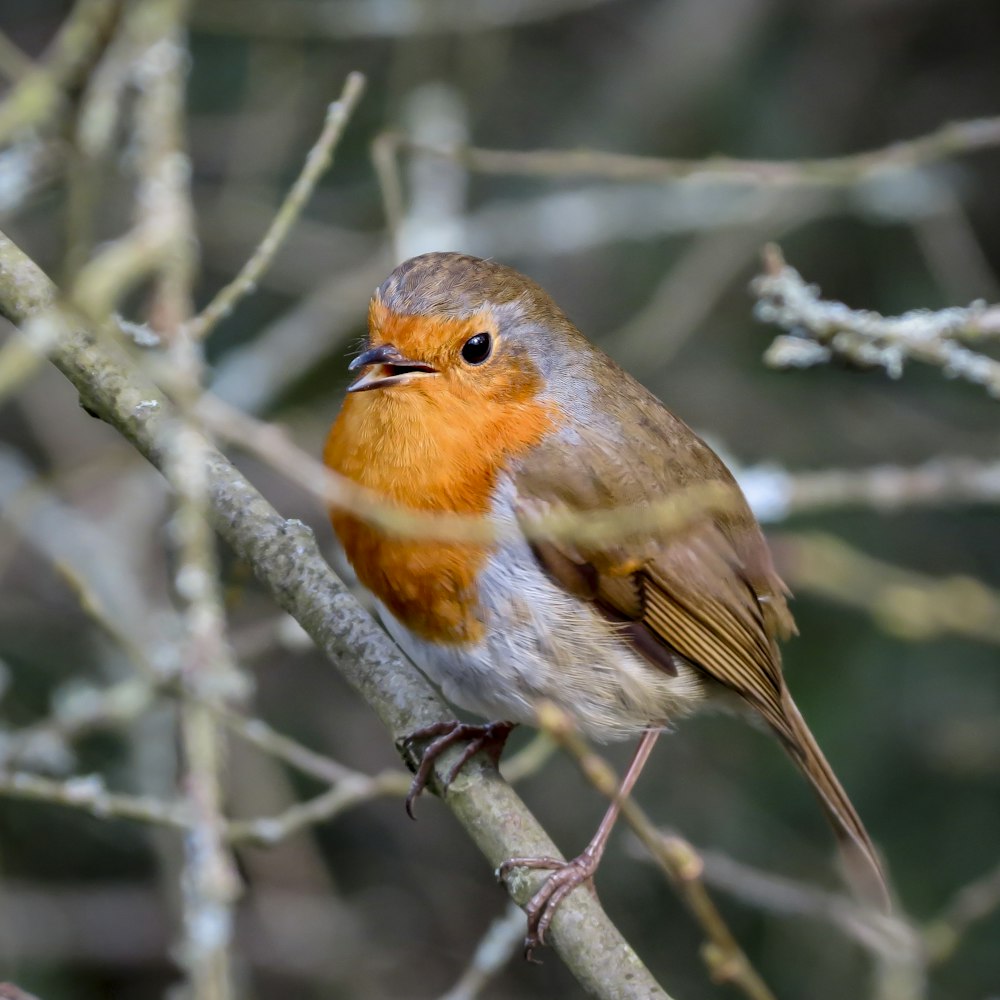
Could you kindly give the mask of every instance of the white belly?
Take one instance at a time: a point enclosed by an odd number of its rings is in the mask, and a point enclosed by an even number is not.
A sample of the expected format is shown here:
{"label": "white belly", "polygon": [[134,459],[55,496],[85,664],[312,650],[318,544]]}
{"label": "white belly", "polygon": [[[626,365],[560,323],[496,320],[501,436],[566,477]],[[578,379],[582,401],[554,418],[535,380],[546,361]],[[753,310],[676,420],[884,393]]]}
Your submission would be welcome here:
{"label": "white belly", "polygon": [[486,625],[486,636],[474,646],[435,646],[411,632],[381,605],[380,613],[390,634],[453,704],[490,719],[534,724],[537,702],[549,699],[571,715],[584,733],[601,741],[628,738],[651,726],[660,727],[691,711],[705,696],[705,680],[691,668],[680,662],[676,677],[643,659],[597,609],[562,590],[543,573],[525,541],[505,543],[493,553],[483,571],[480,587],[481,613]]}

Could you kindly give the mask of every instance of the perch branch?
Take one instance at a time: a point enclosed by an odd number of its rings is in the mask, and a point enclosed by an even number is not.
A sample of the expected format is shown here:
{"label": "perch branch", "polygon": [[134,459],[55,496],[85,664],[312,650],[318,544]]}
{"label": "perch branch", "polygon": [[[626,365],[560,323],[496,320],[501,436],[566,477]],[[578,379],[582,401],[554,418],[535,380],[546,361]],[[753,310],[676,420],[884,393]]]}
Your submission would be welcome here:
{"label": "perch branch", "polygon": [[[359,694],[367,701],[396,739],[448,716],[448,711],[424,679],[375,624],[326,565],[307,527],[282,518],[220,453],[206,449],[212,517],[217,530],[243,560],[250,564],[280,606],[293,615]],[[85,405],[99,413],[157,467],[162,469],[176,412],[170,401],[113,346],[98,346],[91,335],[68,327],[52,355],[53,362],[77,388]],[[661,1000],[667,996],[591,896],[578,892],[557,913],[550,935],[555,948],[587,993],[615,1000]],[[557,855],[557,849],[511,788],[488,765],[465,767],[444,799],[493,867],[514,854]],[[0,235],[0,312],[21,325],[34,313],[51,305],[56,291],[41,270],[10,241]],[[523,904],[540,884],[537,873],[517,874],[508,887],[517,902]],[[446,754],[435,769],[438,782],[454,762],[455,754]]]}

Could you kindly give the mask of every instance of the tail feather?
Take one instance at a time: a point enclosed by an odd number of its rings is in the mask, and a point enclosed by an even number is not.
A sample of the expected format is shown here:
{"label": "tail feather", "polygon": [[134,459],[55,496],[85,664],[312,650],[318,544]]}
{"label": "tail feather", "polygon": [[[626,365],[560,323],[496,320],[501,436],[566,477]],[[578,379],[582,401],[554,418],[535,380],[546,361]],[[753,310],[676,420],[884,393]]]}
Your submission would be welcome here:
{"label": "tail feather", "polygon": [[890,897],[887,880],[876,850],[859,816],[789,694],[785,689],[782,699],[788,730],[779,734],[788,753],[812,785],[834,830],[852,889],[866,903],[886,913],[890,908]]}

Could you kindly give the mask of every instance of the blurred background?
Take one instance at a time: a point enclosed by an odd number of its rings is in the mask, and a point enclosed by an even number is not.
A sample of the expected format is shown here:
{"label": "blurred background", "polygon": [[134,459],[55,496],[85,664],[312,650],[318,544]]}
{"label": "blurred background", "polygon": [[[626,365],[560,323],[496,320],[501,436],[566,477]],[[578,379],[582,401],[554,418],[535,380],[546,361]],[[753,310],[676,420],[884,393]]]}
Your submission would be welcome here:
{"label": "blurred background", "polygon": [[[595,149],[657,157],[822,158],[882,147],[958,119],[1000,114],[1000,7],[990,0],[854,0],[812,5],[783,0],[198,0],[191,14],[188,136],[200,249],[199,304],[231,279],[259,241],[352,69],[369,83],[327,173],[258,289],[221,322],[207,341],[211,388],[230,403],[281,425],[314,455],[339,405],[371,291],[398,259],[431,249],[460,249],[509,262],[544,285],[581,328],[761,485],[770,473],[912,465],[947,455],[997,462],[997,402],[978,388],[914,366],[900,379],[838,367],[776,373],[761,362],[775,331],[754,322],[748,286],[768,240],[829,297],[887,313],[1000,298],[1000,149],[828,186],[618,179],[613,172],[483,173],[418,148]],[[636,793],[656,822],[681,832],[716,862],[721,909],[763,977],[781,997],[983,998],[1000,992],[1000,709],[998,488],[993,503],[902,505],[892,510],[835,504],[770,525],[801,633],[784,651],[791,689],[885,856],[904,912],[924,936],[923,948],[889,962],[822,916],[803,916],[767,881],[764,906],[730,862],[837,890],[833,843],[811,794],[774,742],[729,716],[691,720],[659,745]],[[147,658],[169,657],[174,619],[164,541],[170,501],[162,479],[105,425],[86,416],[62,376],[46,367],[2,405],[0,426],[0,765],[58,777],[100,774],[111,789],[168,795],[177,771],[173,705],[136,682],[132,655],[88,607],[94,592],[145,635]],[[448,993],[507,899],[446,808],[428,796],[411,824],[396,797],[366,804],[269,848],[242,848],[237,963],[241,997],[434,998]],[[179,848],[174,833],[52,805],[0,797],[0,973],[46,1000],[161,997],[174,982]],[[88,161],[74,147],[75,115],[92,82],[95,59],[71,75],[67,97],[47,127],[17,129],[0,154],[2,228],[58,280],[72,274],[90,247],[121,234],[132,222],[134,165],[126,133],[111,155]],[[249,712],[325,755],[369,773],[400,764],[379,722],[255,585],[247,568],[222,553],[233,647],[256,686]],[[687,999],[735,994],[710,982],[698,953],[703,934],[624,828],[616,836],[596,883],[606,909],[670,993]],[[605,804],[559,753],[518,786],[563,851],[576,853],[590,837]],[[277,813],[321,788],[234,738],[225,795],[233,817]],[[0,70],[6,87],[49,49],[72,5],[58,0],[0,0]],[[537,966],[514,957],[481,992],[486,998],[579,997],[580,989],[552,952]],[[313,525],[336,568],[340,564],[322,506],[263,463],[234,454],[239,464],[282,513]],[[816,531],[907,573],[888,594],[868,564],[850,561],[838,586],[801,555]],[[389,209],[370,152],[376,142]],[[129,304],[129,318],[144,319],[141,295]],[[950,936],[947,920],[975,916]],[[608,751],[620,767],[629,749]]]}

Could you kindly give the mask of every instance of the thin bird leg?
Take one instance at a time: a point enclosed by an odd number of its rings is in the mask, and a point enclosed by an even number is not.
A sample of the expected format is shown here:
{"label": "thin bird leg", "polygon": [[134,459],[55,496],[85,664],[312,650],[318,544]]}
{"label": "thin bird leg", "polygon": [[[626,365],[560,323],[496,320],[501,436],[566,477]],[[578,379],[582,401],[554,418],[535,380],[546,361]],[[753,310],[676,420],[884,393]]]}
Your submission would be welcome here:
{"label": "thin bird leg", "polygon": [[553,873],[524,907],[528,920],[524,949],[525,957],[531,960],[534,949],[544,945],[546,933],[558,907],[566,896],[576,888],[592,878],[597,869],[607,845],[611,831],[620,813],[622,802],[634,786],[659,735],[659,730],[647,730],[643,735],[630,762],[617,792],[593,838],[581,854],[569,861],[548,857],[514,857],[506,860],[498,868],[497,875],[502,880],[515,868],[552,869]]}
{"label": "thin bird leg", "polygon": [[410,749],[414,743],[424,740],[431,740],[420,756],[420,760],[405,801],[406,810],[411,819],[415,817],[413,811],[414,802],[428,784],[435,762],[439,756],[456,743],[463,742],[467,744],[462,753],[443,781],[441,792],[445,791],[464,766],[477,753],[484,750],[497,765],[509,734],[516,724],[512,722],[499,721],[478,725],[463,723],[458,720],[448,720],[422,728],[406,736],[401,742],[404,749]]}

